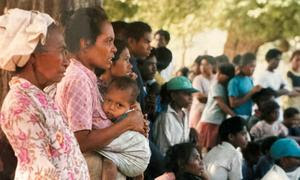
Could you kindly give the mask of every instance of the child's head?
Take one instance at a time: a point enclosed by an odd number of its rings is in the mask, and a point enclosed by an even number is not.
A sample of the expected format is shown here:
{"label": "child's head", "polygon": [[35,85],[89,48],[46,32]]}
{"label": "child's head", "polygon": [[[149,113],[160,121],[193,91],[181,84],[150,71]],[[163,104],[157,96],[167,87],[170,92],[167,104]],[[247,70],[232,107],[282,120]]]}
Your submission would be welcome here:
{"label": "child's head", "polygon": [[218,82],[222,84],[226,84],[233,76],[234,78],[235,73],[235,70],[233,65],[229,63],[221,63],[223,64],[219,64],[217,74],[217,78]]}
{"label": "child's head", "polygon": [[222,122],[219,129],[219,133],[220,139],[221,141],[225,141],[231,144],[235,147],[237,148],[238,147],[244,148],[246,147],[248,142],[247,139],[247,132],[245,122],[246,120],[238,116],[237,116],[226,119]]}
{"label": "child's head", "polygon": [[171,80],[167,82],[166,88],[170,95],[170,99],[173,104],[180,108],[187,108],[191,105],[192,101],[192,93],[198,92],[199,91],[194,88],[193,88],[191,83],[189,79],[183,76],[179,76],[179,77],[172,78]]}
{"label": "child's head", "polygon": [[186,172],[190,173],[194,175],[198,175],[199,172],[203,171],[204,167],[201,156],[197,149],[195,145],[191,143],[180,143],[182,144],[177,144],[169,148],[166,154],[165,161],[166,159],[166,171],[169,172],[174,172],[176,177],[177,176],[185,172]]}
{"label": "child's head", "polygon": [[124,76],[122,77],[118,77],[112,80],[112,81],[109,85],[106,92],[103,104],[103,109],[109,119],[116,118],[128,111],[135,102],[139,92],[139,89],[136,83],[136,81],[128,77]]}
{"label": "child's head", "polygon": [[244,158],[251,166],[255,165],[258,161],[261,154],[260,149],[260,147],[258,143],[254,142],[250,142],[246,145],[248,146],[244,149],[242,149],[242,153]]}
{"label": "child's head", "polygon": [[240,73],[243,75],[248,76],[252,76],[253,73],[255,69],[256,65],[256,56],[252,53],[247,53],[243,55],[242,54],[240,61]]}
{"label": "child's head", "polygon": [[260,109],[263,103],[270,100],[274,100],[276,96],[276,92],[271,88],[262,88],[264,89],[260,89],[262,90],[252,95],[252,99],[257,105],[259,109]]}
{"label": "child's head", "polygon": [[260,110],[261,114],[261,118],[265,120],[266,122],[271,123],[276,122],[279,117],[279,113],[280,107],[277,102],[273,100],[268,100],[270,101],[267,101],[263,103],[262,104]]}
{"label": "child's head", "polygon": [[299,126],[300,122],[300,113],[298,109],[291,107],[289,108],[287,108],[284,112],[284,123],[288,128],[292,127],[296,127]]}

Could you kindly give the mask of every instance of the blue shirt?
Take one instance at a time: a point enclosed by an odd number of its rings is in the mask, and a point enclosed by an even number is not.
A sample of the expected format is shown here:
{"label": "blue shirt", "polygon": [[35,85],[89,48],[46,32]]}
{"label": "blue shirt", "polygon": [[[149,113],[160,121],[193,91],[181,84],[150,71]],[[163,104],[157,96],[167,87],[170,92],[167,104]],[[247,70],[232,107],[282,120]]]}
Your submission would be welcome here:
{"label": "blue shirt", "polygon": [[[228,96],[231,97],[241,98],[243,97],[251,91],[253,87],[253,79],[247,76],[243,76],[237,75],[229,81],[228,88]],[[232,109],[238,115],[242,115],[251,116],[253,102],[250,98],[249,100],[242,104]]]}

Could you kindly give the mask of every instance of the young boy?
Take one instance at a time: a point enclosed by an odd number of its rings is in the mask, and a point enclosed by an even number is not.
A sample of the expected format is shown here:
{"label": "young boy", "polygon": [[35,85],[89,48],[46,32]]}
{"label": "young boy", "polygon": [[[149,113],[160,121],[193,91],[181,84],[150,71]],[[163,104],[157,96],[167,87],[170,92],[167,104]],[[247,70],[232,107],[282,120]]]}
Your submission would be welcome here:
{"label": "young boy", "polygon": [[156,119],[153,128],[153,136],[154,142],[158,147],[161,153],[165,154],[169,147],[179,143],[188,142],[189,138],[190,131],[188,119],[188,112],[187,110],[190,106],[192,102],[192,93],[199,91],[192,87],[191,82],[186,77],[180,76],[174,78],[167,82],[166,87],[166,93],[167,93],[164,97],[165,100],[167,96],[166,104],[168,104],[166,112],[161,112]]}
{"label": "young boy", "polygon": [[227,179],[234,180],[238,180],[242,179],[242,164],[243,158],[241,152],[236,149],[239,147],[243,149],[247,146],[247,132],[244,118],[237,116],[224,120],[220,126],[219,131],[219,136],[222,143],[211,149],[204,158],[204,163],[207,169],[210,179],[227,180]]}
{"label": "young boy", "polygon": [[[132,177],[142,174],[146,168],[149,162],[151,153],[149,147],[149,142],[147,138],[141,134],[133,131],[128,131],[123,134],[114,140],[108,145],[97,152],[114,162],[122,173],[127,176]],[[112,80],[108,87],[104,100],[103,105],[103,110],[108,118],[112,120],[113,122],[120,121],[127,116],[127,113],[135,109],[136,109],[135,103],[139,90],[135,81],[128,77],[119,77]]]}
{"label": "young boy", "polygon": [[279,114],[280,107],[273,99],[262,104],[262,106],[261,110],[262,114],[261,116],[263,120],[257,123],[251,128],[250,133],[256,141],[257,140],[262,139],[271,136],[287,136],[288,134],[288,130],[279,120],[278,122]]}
{"label": "young boy", "polygon": [[291,107],[289,108],[287,108],[284,112],[284,120],[283,124],[288,128],[288,134],[291,138],[295,139],[299,144],[300,140],[300,113],[297,108]]}

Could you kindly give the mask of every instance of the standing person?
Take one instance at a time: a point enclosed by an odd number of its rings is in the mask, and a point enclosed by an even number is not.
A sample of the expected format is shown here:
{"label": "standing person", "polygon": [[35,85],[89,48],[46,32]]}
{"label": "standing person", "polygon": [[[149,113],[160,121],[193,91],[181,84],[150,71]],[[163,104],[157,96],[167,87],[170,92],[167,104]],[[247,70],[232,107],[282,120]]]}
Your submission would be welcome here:
{"label": "standing person", "polygon": [[235,70],[233,64],[221,64],[218,68],[217,75],[217,79],[212,85],[210,90],[208,94],[208,101],[205,107],[200,121],[197,126],[198,133],[201,134],[199,138],[201,141],[200,143],[203,149],[206,149],[206,153],[217,144],[218,135],[219,127],[222,121],[226,119],[226,115],[235,116],[235,113],[231,109],[228,104],[228,98],[226,88],[228,83],[233,76],[234,78]]}
{"label": "standing person", "polygon": [[[280,73],[276,71],[279,65],[281,58],[282,52],[277,49],[271,49],[266,53],[265,58],[268,64],[267,69],[258,77],[260,78],[255,79],[255,84],[262,86],[264,88],[270,87],[271,88],[276,92],[276,96],[279,97],[285,95],[291,96],[295,96],[298,94],[297,93],[293,91],[289,91],[287,88],[287,84],[282,77],[283,77]],[[284,110],[280,109],[280,113],[279,120],[282,121],[283,119],[283,111]],[[280,104],[278,98],[275,100]]]}
{"label": "standing person", "polygon": [[207,101],[207,97],[212,83],[215,79],[215,75],[213,73],[213,67],[215,63],[215,59],[211,56],[205,55],[206,56],[202,56],[202,59],[200,64],[200,68],[201,74],[197,75],[193,80],[192,82],[193,86],[194,87],[200,91],[198,92],[193,94],[193,100],[190,112],[190,120],[189,118],[191,128],[196,128],[196,127],[199,122],[206,103]]}
{"label": "standing person", "polygon": [[137,61],[139,60],[143,60],[150,55],[151,51],[152,48],[150,44],[152,39],[151,36],[152,29],[149,25],[145,23],[140,21],[136,21],[136,22],[129,23],[128,27],[127,28],[127,41],[130,54],[131,55],[130,62],[132,65],[133,72],[137,74],[137,79],[138,86],[140,90],[140,93],[138,97],[138,101],[141,105],[142,110],[144,113],[145,107],[145,100],[146,92],[144,88],[144,84],[139,68],[138,70]]}
{"label": "standing person", "polygon": [[[103,99],[97,87],[97,78],[94,72],[96,67],[106,70],[110,68],[112,63],[111,61],[116,51],[114,44],[114,33],[111,25],[103,9],[99,8],[83,8],[77,10],[69,21],[65,31],[65,37],[68,50],[72,53],[74,57],[71,61],[66,71],[65,76],[57,86],[57,90],[55,99],[61,109],[76,137],[82,151],[85,155],[89,168],[92,179],[99,179],[101,171],[100,167],[101,157],[91,153],[96,149],[100,149],[108,145],[115,139],[125,132],[129,130],[137,131],[141,133],[145,133],[145,124],[142,113],[136,110],[129,113],[127,118],[122,121],[117,123],[113,123],[107,117],[103,111],[101,104]],[[93,162],[97,164],[96,166]]]}
{"label": "standing person", "polygon": [[253,73],[256,66],[256,58],[254,54],[250,53],[246,53],[241,57],[239,69],[239,74],[238,74],[233,78],[229,81],[228,88],[228,93],[230,106],[232,107],[234,112],[238,115],[243,117],[247,120],[251,115],[252,111],[252,107],[253,103],[251,99],[252,95],[261,90],[261,86],[257,85],[258,86],[253,86],[253,81],[251,77]]}
{"label": "standing person", "polygon": [[18,9],[11,9],[4,15],[0,17],[0,35],[1,41],[0,46],[2,51],[0,57],[0,67],[5,70],[14,71],[15,75],[10,82],[10,89],[3,103],[1,111],[1,127],[11,145],[18,159],[17,168],[15,174],[15,179],[73,179],[84,180],[89,179],[88,169],[77,142],[72,132],[66,124],[65,119],[52,99],[43,92],[44,88],[52,83],[59,82],[64,75],[65,70],[68,65],[68,61],[65,57],[65,45],[61,29],[55,24],[53,19],[49,15],[33,11],[26,11]]}
{"label": "standing person", "polygon": [[297,50],[293,52],[293,53],[290,60],[290,67],[288,71],[286,76],[289,89],[292,89],[296,91],[298,93],[294,94],[297,96],[288,96],[284,97],[283,102],[283,106],[285,109],[289,107],[294,107],[298,109],[300,112],[300,95],[299,97],[300,91],[300,50]]}
{"label": "standing person", "polygon": [[243,158],[241,152],[237,148],[239,147],[243,149],[247,146],[247,133],[246,129],[245,120],[238,116],[236,116],[225,120],[221,123],[219,130],[219,133],[221,144],[220,144],[212,149],[207,154],[204,158],[204,163],[207,168],[208,174],[211,180],[242,180],[242,162]]}
{"label": "standing person", "polygon": [[154,142],[158,147],[161,153],[165,154],[168,148],[176,144],[189,141],[189,135],[190,131],[188,119],[188,113],[187,108],[191,105],[192,97],[192,93],[198,92],[193,87],[189,80],[186,77],[181,76],[173,78],[167,82],[165,86],[168,93],[164,96],[168,96],[167,102],[168,106],[166,111],[159,114],[155,121],[153,129],[153,136]]}

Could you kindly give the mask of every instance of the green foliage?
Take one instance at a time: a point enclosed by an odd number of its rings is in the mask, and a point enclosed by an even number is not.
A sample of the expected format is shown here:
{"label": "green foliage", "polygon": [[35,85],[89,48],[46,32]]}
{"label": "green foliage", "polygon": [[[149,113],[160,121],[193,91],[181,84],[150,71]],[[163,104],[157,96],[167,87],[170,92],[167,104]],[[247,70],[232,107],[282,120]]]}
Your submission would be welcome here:
{"label": "green foliage", "polygon": [[226,30],[231,30],[235,31],[236,35],[242,37],[255,37],[264,41],[269,41],[277,39],[294,37],[300,34],[299,28],[300,26],[300,0],[183,0],[104,0],[104,7],[113,20],[122,19],[129,20],[143,20],[149,23],[154,29],[163,28],[169,30],[172,34],[183,35],[192,34],[204,30],[205,28],[218,26]]}

